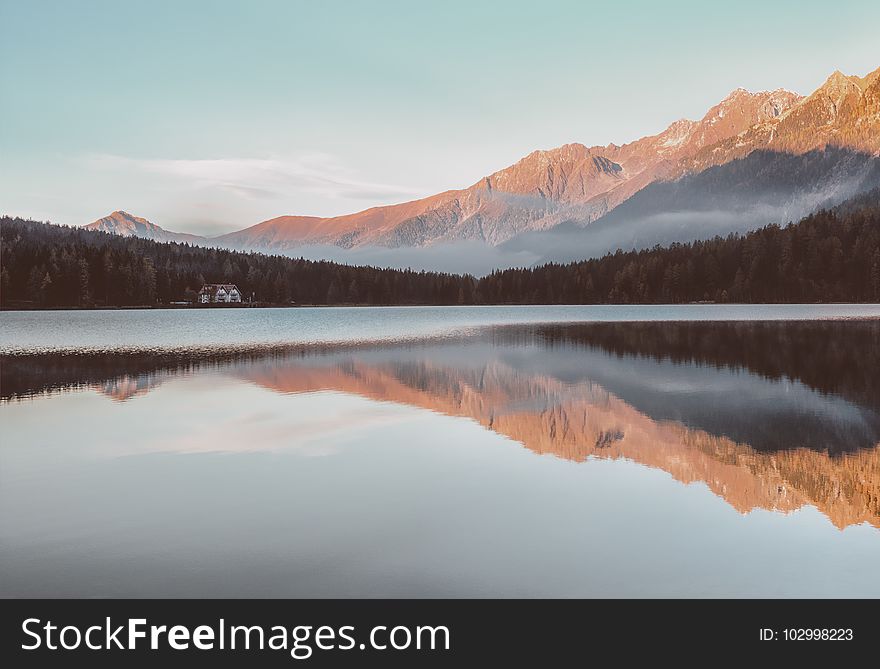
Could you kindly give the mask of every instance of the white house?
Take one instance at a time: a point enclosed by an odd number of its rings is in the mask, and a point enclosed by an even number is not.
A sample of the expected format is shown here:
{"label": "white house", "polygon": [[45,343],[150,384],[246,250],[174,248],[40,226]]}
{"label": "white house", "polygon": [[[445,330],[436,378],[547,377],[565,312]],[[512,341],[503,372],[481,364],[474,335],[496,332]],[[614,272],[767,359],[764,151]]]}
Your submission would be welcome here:
{"label": "white house", "polygon": [[201,303],[239,303],[242,301],[240,292],[236,285],[232,284],[205,284],[198,293],[198,301]]}

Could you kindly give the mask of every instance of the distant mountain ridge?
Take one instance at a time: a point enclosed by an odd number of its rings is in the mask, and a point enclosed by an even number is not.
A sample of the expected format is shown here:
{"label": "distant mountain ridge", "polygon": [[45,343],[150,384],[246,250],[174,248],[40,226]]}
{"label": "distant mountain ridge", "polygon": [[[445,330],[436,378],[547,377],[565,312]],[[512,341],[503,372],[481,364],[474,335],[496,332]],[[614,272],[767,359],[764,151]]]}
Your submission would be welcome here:
{"label": "distant mountain ridge", "polygon": [[189,242],[194,243],[207,241],[206,237],[184,233],[180,233],[168,231],[143,218],[135,216],[125,211],[118,210],[85,226],[86,229],[104,232],[126,237],[133,236],[163,242]]}
{"label": "distant mountain ridge", "polygon": [[[86,227],[161,241],[183,241],[227,248],[284,253],[306,246],[328,245],[348,249],[367,247],[416,248],[457,241],[474,241],[496,246],[566,226],[587,227],[639,193],[639,212],[661,215],[689,208],[700,198],[699,183],[688,191],[687,183],[708,169],[724,167],[760,152],[792,156],[827,154],[822,159],[806,158],[809,168],[796,169],[796,161],[779,161],[793,171],[789,179],[774,178],[781,189],[776,195],[797,216],[804,215],[811,203],[825,204],[821,191],[838,188],[845,198],[875,185],[873,165],[880,155],[880,68],[861,78],[834,72],[815,92],[805,97],[783,89],[753,93],[737,88],[697,121],[680,119],[660,133],[626,144],[588,147],[574,142],[551,150],[534,151],[515,164],[487,176],[466,189],[448,191],[414,201],[378,207],[339,217],[281,216],[229,234],[208,238],[168,231],[124,212],[116,212]],[[730,178],[729,183],[717,182],[708,201],[696,203],[696,211],[709,210],[711,204],[730,200],[721,190],[746,200],[754,193],[765,193],[766,166],[762,177],[741,168],[721,173],[720,179]],[[685,183],[665,192],[659,200],[650,199],[659,191],[646,186]],[[691,221],[684,237],[697,238],[704,236],[698,222]],[[743,220],[740,230],[767,222],[767,216]],[[686,192],[689,197],[679,206],[673,194]],[[605,228],[621,214],[602,222]],[[854,164],[868,176],[863,179]],[[596,252],[585,246],[583,253]],[[724,210],[732,216],[739,212]]]}
{"label": "distant mountain ridge", "polygon": [[496,246],[521,233],[548,229],[572,219],[585,224],[596,220],[649,183],[665,175],[677,161],[704,147],[783,113],[803,98],[786,90],[752,93],[739,88],[710,110],[700,121],[677,120],[661,133],[622,146],[614,145],[590,147],[575,143],[544,151],[535,151],[513,165],[488,176],[465,190],[450,191],[420,200],[328,219],[282,216],[241,231],[216,238],[218,242],[237,248],[272,248],[284,250],[307,244],[331,244],[348,248],[369,244],[394,247],[423,246],[443,241],[478,240]]}

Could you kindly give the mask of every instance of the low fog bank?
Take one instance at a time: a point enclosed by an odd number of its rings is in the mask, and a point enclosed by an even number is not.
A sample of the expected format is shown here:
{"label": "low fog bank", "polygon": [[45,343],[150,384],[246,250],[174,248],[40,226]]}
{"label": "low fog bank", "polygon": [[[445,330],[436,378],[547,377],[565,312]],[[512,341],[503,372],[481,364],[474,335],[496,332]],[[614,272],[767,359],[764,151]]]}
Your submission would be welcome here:
{"label": "low fog bank", "polygon": [[315,260],[326,260],[349,265],[368,265],[387,268],[420,270],[473,275],[479,277],[490,273],[494,270],[515,267],[528,267],[540,262],[542,257],[525,249],[508,250],[501,247],[494,247],[478,241],[462,241],[437,244],[425,247],[396,248],[369,246],[346,249],[334,246],[306,246],[285,251],[286,256]]}
{"label": "low fog bank", "polygon": [[685,243],[738,233],[746,233],[771,224],[785,225],[798,220],[824,206],[832,206],[841,200],[827,201],[818,207],[802,202],[802,206],[758,204],[748,209],[728,210],[685,210],[664,212],[648,216],[606,222],[602,219],[583,228],[573,224],[565,224],[546,232],[526,233],[513,239],[502,247],[502,252],[513,254],[528,252],[537,257],[536,264],[551,262],[565,263],[602,256],[619,250],[626,251],[648,249],[658,245],[666,247],[674,243]]}

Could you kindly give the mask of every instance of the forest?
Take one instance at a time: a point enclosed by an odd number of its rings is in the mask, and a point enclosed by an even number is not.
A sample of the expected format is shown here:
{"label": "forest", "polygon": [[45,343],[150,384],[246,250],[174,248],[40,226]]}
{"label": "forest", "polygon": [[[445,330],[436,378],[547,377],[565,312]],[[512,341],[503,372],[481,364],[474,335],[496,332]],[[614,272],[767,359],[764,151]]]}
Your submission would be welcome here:
{"label": "forest", "polygon": [[610,304],[714,302],[761,303],[880,302],[880,191],[874,191],[833,209],[820,211],[786,226],[771,225],[750,233],[639,251],[618,251],[598,259],[528,268],[500,270],[481,278],[442,273],[349,266],[337,263],[146,240],[9,217],[0,217],[0,307],[5,309],[79,307],[161,306],[176,302],[193,302],[204,283],[235,283],[245,297],[261,304],[340,305],[566,304]]}

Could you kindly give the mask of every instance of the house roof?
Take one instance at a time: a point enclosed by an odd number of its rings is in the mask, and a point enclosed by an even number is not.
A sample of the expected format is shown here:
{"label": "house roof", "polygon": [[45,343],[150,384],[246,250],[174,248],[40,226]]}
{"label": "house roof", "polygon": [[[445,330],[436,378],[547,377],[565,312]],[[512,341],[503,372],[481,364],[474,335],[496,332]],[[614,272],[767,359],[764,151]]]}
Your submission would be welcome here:
{"label": "house roof", "polygon": [[235,284],[205,284],[199,292],[202,293],[216,294],[220,289],[224,289],[227,292],[231,292],[233,289],[240,293],[240,292]]}

